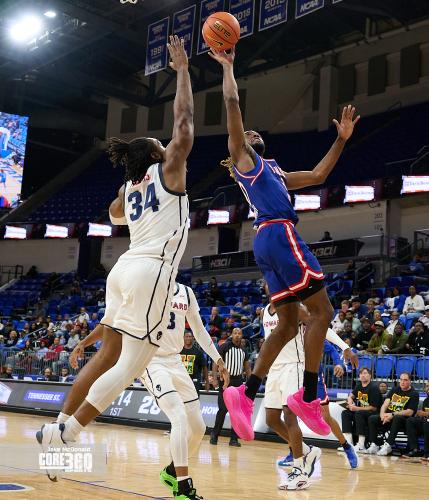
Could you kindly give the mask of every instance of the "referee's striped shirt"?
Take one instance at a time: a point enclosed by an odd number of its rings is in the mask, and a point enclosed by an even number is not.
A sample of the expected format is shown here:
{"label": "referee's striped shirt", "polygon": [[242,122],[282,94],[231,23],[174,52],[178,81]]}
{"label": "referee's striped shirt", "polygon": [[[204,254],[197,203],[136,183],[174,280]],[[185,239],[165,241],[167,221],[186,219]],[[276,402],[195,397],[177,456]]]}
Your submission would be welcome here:
{"label": "referee's striped shirt", "polygon": [[245,350],[240,347],[235,346],[231,340],[228,340],[220,347],[219,352],[225,364],[226,369],[227,369],[232,377],[238,377],[243,375],[244,369],[244,362],[248,360],[249,357]]}

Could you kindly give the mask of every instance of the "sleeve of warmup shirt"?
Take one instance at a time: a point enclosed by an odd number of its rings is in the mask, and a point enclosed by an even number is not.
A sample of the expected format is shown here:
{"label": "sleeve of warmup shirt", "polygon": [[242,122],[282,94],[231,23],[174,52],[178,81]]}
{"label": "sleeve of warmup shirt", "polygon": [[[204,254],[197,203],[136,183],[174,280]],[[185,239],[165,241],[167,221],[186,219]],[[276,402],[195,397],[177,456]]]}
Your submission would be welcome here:
{"label": "sleeve of warmup shirt", "polygon": [[351,347],[345,343],[331,328],[328,328],[326,335],[326,340],[332,344],[333,344],[340,348],[343,352]]}
{"label": "sleeve of warmup shirt", "polygon": [[212,359],[216,364],[221,357],[214,344],[209,334],[203,324],[199,312],[199,307],[193,291],[188,287],[189,299],[189,307],[186,316],[187,320],[196,340],[201,347]]}

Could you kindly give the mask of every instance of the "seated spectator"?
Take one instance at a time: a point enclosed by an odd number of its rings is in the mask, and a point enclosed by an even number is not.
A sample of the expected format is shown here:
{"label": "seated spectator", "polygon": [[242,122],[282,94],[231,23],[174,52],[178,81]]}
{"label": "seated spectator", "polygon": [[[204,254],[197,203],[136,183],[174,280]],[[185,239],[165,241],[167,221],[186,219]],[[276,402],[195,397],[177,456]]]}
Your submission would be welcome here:
{"label": "seated spectator", "polygon": [[380,382],[378,385],[379,390],[384,402],[384,400],[388,392],[388,386],[386,382]]}
{"label": "seated spectator", "polygon": [[368,368],[362,367],[359,371],[359,381],[352,392],[348,397],[347,409],[341,413],[342,421],[342,430],[348,443],[353,443],[353,435],[358,435],[358,441],[354,451],[362,453],[365,449],[365,443],[368,439],[368,420],[370,416],[377,414],[382,404],[382,397],[376,383],[371,381],[371,373]]}
{"label": "seated spectator", "polygon": [[377,309],[373,311],[373,319],[372,324],[373,324],[377,321],[382,321],[382,316],[381,312]]}
{"label": "seated spectator", "polygon": [[[411,377],[409,373],[405,372],[400,374],[399,387],[395,387],[390,390],[381,408],[379,415],[372,415],[369,419],[368,423],[369,427],[369,437],[370,445],[366,452],[368,454],[376,454],[380,456],[385,456],[392,453],[392,449],[399,431],[406,431],[406,426],[407,418],[412,417],[418,409],[419,401],[419,393],[411,386]],[[382,442],[378,439],[378,434],[380,430],[386,431],[390,430],[387,440],[379,447]]]}
{"label": "seated spectator", "polygon": [[345,321],[343,334],[341,335],[344,339],[346,342],[347,338],[350,342],[351,347],[356,349],[357,345],[357,334],[356,332],[352,330],[352,325],[349,321]]}
{"label": "seated spectator", "polygon": [[247,296],[243,296],[242,301],[237,303],[236,303],[234,307],[242,309],[242,311],[247,312],[245,313],[251,314],[252,312],[252,307],[250,303],[249,302],[249,297]]}
{"label": "seated spectator", "polygon": [[381,302],[376,290],[374,289],[372,289],[370,293],[370,299],[373,300],[377,307],[378,306],[379,306]]}
{"label": "seated spectator", "polygon": [[94,312],[94,314],[93,312],[89,321],[88,320],[88,325],[91,331],[95,329],[95,328],[99,323],[98,317],[98,313]]}
{"label": "seated spectator", "polygon": [[85,307],[81,307],[80,309],[80,313],[77,320],[80,324],[83,324],[84,320],[89,321],[89,315],[86,311],[86,309]]}
{"label": "seated spectator", "polygon": [[425,389],[427,396],[423,402],[421,409],[417,411],[415,416],[410,416],[407,420],[406,424],[407,444],[408,453],[402,454],[406,458],[415,458],[422,455],[419,448],[418,439],[419,436],[423,436],[424,440],[424,448],[422,461],[429,462],[429,380],[426,384]]}
{"label": "seated spectator", "polygon": [[344,327],[346,320],[346,316],[344,312],[340,310],[338,314],[335,317],[332,323],[332,328],[337,335],[341,335],[344,331]]}
{"label": "seated spectator", "polygon": [[47,343],[48,347],[50,347],[54,342],[55,337],[56,339],[56,335],[54,331],[52,330],[46,330],[46,334],[42,337]]}
{"label": "seated spectator", "polygon": [[37,267],[34,265],[32,266],[31,266],[25,276],[25,277],[33,279],[37,277],[38,273]]}
{"label": "seated spectator", "polygon": [[375,322],[374,317],[374,315],[376,304],[372,299],[368,299],[367,303],[366,304],[367,308],[367,312],[365,313],[365,317],[368,318],[372,325]]}
{"label": "seated spectator", "polygon": [[231,317],[226,320],[225,330],[226,330],[228,334],[231,334],[233,330],[235,327],[235,319],[232,317]]}
{"label": "seated spectator", "polygon": [[73,382],[75,378],[73,375],[71,375],[68,367],[62,367],[59,379],[59,381],[64,383]]}
{"label": "seated spectator", "polygon": [[59,357],[59,353],[63,351],[64,350],[64,346],[60,344],[60,339],[59,337],[55,337],[53,343],[49,348],[47,353],[45,354],[45,358],[43,358],[47,361],[53,360],[57,360]]}
{"label": "seated spectator", "polygon": [[351,310],[346,312],[346,320],[351,323],[352,327],[352,330],[357,333],[361,325],[361,324],[360,320],[356,317],[354,317],[353,313]]}
{"label": "seated spectator", "polygon": [[218,347],[219,347],[225,343],[228,339],[228,333],[226,331],[222,331],[220,335],[220,340],[218,342]]}
{"label": "seated spectator", "polygon": [[262,308],[258,306],[255,311],[255,313],[251,324],[254,334],[257,334],[261,332],[261,330],[263,319],[262,312]]}
{"label": "seated spectator", "polygon": [[423,264],[421,255],[417,254],[416,253],[412,261],[410,262],[409,267],[409,271],[414,275],[420,275],[424,273],[425,269]]}
{"label": "seated spectator", "polygon": [[329,241],[333,241],[333,240],[332,236],[331,236],[329,231],[325,231],[323,237],[319,240],[320,242]]}
{"label": "seated spectator", "polygon": [[399,286],[398,288],[397,286],[393,288],[393,309],[391,310],[395,310],[402,314],[403,310],[403,309],[406,299],[405,295],[401,294],[400,291]]}
{"label": "seated spectator", "polygon": [[212,307],[209,322],[215,326],[219,331],[221,331],[223,327],[224,319],[219,315],[219,311],[218,307]]}
{"label": "seated spectator", "polygon": [[247,339],[241,338],[240,343],[241,348],[246,352],[249,357],[250,357],[251,353],[252,353],[251,346],[246,340]]}
{"label": "seated spectator", "polygon": [[406,332],[410,329],[414,321],[420,317],[425,312],[425,306],[424,301],[422,297],[416,293],[416,288],[413,286],[409,286],[409,292],[410,294],[405,301],[405,304],[403,309],[403,313],[400,318],[400,320],[405,326]]}
{"label": "seated spectator", "polygon": [[36,348],[36,352],[38,359],[43,359],[45,355],[49,350],[48,347],[48,341],[47,343],[46,339],[41,339],[40,342],[40,347],[38,348]]}
{"label": "seated spectator", "polygon": [[44,376],[37,379],[40,381],[45,381],[58,382],[59,380],[59,379],[58,375],[53,375],[52,369],[48,367],[44,369]]}
{"label": "seated spectator", "polygon": [[30,325],[29,323],[25,323],[24,326],[20,332],[21,339],[23,337],[24,337],[30,333]]}
{"label": "seated spectator", "polygon": [[425,311],[423,316],[420,316],[419,321],[423,323],[425,326],[425,327],[429,328],[429,305],[426,305],[425,307]]}
{"label": "seated spectator", "polygon": [[353,260],[349,260],[347,264],[346,271],[345,269],[344,275],[344,279],[346,280],[353,281],[354,283],[355,277],[355,272],[356,268],[355,263]]}
{"label": "seated spectator", "polygon": [[370,321],[365,316],[361,320],[361,326],[358,331],[357,338],[357,343],[356,347],[359,351],[363,351],[367,349],[370,341],[373,335],[372,327]]}
{"label": "seated spectator", "polygon": [[2,367],[2,370],[0,374],[0,378],[3,379],[13,379],[13,369],[12,365],[7,365]]}
{"label": "seated spectator", "polygon": [[394,329],[399,320],[400,315],[398,311],[392,311],[390,315],[390,319],[387,325],[386,330],[390,335],[393,335]]}
{"label": "seated spectator", "polygon": [[373,354],[378,354],[378,353],[382,354],[381,345],[388,345],[389,340],[390,338],[389,334],[385,330],[384,324],[382,321],[378,321],[374,324],[375,332],[371,338],[366,349],[366,353]]}
{"label": "seated spectator", "polygon": [[67,325],[73,325],[73,323],[70,318],[69,314],[65,314],[63,319],[61,323],[60,329],[63,330],[65,330]]}
{"label": "seated spectator", "polygon": [[259,338],[258,341],[257,341],[254,349],[250,355],[250,359],[249,360],[252,367],[254,366],[259,355],[260,350],[265,340],[264,338]]}
{"label": "seated spectator", "polygon": [[363,316],[365,315],[366,309],[361,303],[361,299],[358,297],[356,297],[352,299],[351,304],[351,311],[353,315],[354,316],[359,319]]}
{"label": "seated spectator", "polygon": [[215,277],[212,277],[209,284],[209,288],[206,292],[206,296],[208,304],[212,306],[221,305],[225,305],[225,300],[223,295],[221,291],[218,286],[217,281]]}
{"label": "seated spectator", "polygon": [[398,322],[394,329],[394,332],[392,336],[387,337],[388,343],[381,346],[383,354],[402,354],[406,352],[405,346],[408,341],[408,335],[404,332],[404,328],[402,324]]}
{"label": "seated spectator", "polygon": [[405,352],[413,354],[418,354],[426,356],[429,355],[429,331],[421,321],[417,321],[414,326],[411,330],[406,344],[405,345]]}
{"label": "seated spectator", "polygon": [[5,348],[10,349],[15,347],[19,339],[18,333],[14,330],[12,330],[9,334],[8,338],[5,343]]}
{"label": "seated spectator", "polygon": [[253,333],[253,329],[247,316],[242,316],[240,322],[240,326],[242,333],[243,337],[248,338],[252,337]]}

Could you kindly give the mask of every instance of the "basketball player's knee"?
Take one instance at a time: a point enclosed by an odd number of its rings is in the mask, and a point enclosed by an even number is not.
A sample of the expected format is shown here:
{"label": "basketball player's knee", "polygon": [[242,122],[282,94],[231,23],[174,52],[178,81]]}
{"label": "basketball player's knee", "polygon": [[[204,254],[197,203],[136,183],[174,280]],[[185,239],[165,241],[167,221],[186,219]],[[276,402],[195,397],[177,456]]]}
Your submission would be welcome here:
{"label": "basketball player's knee", "polygon": [[185,409],[182,404],[174,408],[174,410],[169,412],[168,414],[172,427],[179,427],[182,429],[186,429],[187,425],[187,415]]}
{"label": "basketball player's knee", "polygon": [[185,404],[185,406],[189,428],[191,429],[193,434],[196,435],[204,436],[206,430],[206,426],[201,413],[200,404],[199,400],[194,402]]}
{"label": "basketball player's knee", "polygon": [[281,424],[281,420],[280,415],[269,412],[267,412],[266,415],[266,425],[275,431]]}

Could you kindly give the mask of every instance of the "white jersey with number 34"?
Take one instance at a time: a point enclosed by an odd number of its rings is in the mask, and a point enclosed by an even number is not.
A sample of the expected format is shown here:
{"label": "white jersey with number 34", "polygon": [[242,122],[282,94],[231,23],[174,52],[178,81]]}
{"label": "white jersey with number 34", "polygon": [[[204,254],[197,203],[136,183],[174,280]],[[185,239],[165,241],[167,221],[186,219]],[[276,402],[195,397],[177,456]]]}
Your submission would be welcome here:
{"label": "white jersey with number 34", "polygon": [[161,163],[150,166],[142,182],[133,185],[130,181],[126,183],[125,190],[124,210],[130,233],[130,246],[127,255],[132,255],[156,258],[161,258],[169,265],[178,266],[186,245],[188,230],[189,203],[186,193],[176,193],[169,190],[165,185]]}

